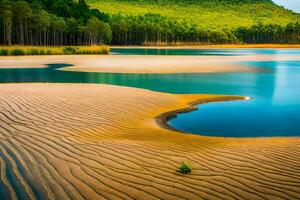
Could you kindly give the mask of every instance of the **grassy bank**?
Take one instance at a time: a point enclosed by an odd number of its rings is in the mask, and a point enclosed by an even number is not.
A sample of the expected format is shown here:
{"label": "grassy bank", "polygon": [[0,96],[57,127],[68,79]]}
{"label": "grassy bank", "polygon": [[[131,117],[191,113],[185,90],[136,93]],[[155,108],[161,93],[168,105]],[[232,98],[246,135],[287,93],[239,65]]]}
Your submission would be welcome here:
{"label": "grassy bank", "polygon": [[110,50],[109,46],[102,45],[100,46],[60,46],[56,47],[52,46],[0,46],[0,56],[6,56],[15,55],[13,56],[22,55],[62,55],[83,54],[108,54]]}

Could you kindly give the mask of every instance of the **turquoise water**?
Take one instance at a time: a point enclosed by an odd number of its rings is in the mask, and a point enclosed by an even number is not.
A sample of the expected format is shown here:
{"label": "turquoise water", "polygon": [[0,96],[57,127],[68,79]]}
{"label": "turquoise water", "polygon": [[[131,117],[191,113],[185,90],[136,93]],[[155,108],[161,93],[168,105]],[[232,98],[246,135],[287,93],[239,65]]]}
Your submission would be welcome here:
{"label": "turquoise water", "polygon": [[[187,93],[201,93],[220,94],[243,95],[252,97],[254,100],[246,101],[237,101],[212,103],[201,105],[199,110],[193,112],[181,114],[169,121],[170,125],[179,130],[191,133],[211,136],[242,137],[283,136],[300,136],[300,61],[281,61],[279,62],[261,62],[243,63],[241,64],[268,69],[261,73],[237,73],[203,74],[123,74],[101,73],[71,72],[55,70],[58,68],[70,65],[61,63],[55,63],[49,64],[48,68],[34,69],[0,69],[0,83],[19,82],[46,82],[69,83],[103,83],[149,89],[157,91],[182,94]],[[265,50],[251,49],[235,50],[208,50],[210,54],[223,52],[227,56],[237,55],[241,53],[247,55],[247,51],[251,54],[285,54],[300,55],[300,50]],[[131,49],[126,52],[123,48],[121,52],[114,48],[113,53],[126,54],[133,54]],[[174,50],[177,54],[190,55],[184,50]],[[199,55],[206,55],[203,49]]]}
{"label": "turquoise water", "polygon": [[199,110],[194,112],[181,114],[167,123],[179,130],[192,133],[197,133],[210,136],[243,137],[278,136],[300,136],[300,61],[286,62],[282,62],[263,62],[243,63],[252,66],[257,66],[270,69],[267,73],[244,74],[229,74],[205,75],[201,77],[201,83],[198,87],[205,87],[205,85],[209,85],[213,93],[236,94],[248,96],[254,98],[249,101],[242,101],[220,102],[206,104],[198,106]]}

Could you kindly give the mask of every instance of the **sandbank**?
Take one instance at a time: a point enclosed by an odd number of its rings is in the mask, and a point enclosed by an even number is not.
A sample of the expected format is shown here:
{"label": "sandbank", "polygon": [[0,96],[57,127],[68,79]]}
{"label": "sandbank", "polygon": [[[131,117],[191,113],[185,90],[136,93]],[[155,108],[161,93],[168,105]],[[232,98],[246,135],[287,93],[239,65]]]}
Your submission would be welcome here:
{"label": "sandbank", "polygon": [[300,60],[300,55],[267,55],[233,56],[153,56],[123,55],[63,55],[59,56],[16,56],[0,57],[0,68],[43,68],[50,64],[56,64],[60,63],[72,65],[69,67],[59,68],[58,70],[72,71],[89,72],[118,73],[146,73],[150,74],[173,73],[204,73],[249,72],[257,72],[262,70],[258,68],[246,66],[239,64],[239,62],[258,61],[283,60]]}

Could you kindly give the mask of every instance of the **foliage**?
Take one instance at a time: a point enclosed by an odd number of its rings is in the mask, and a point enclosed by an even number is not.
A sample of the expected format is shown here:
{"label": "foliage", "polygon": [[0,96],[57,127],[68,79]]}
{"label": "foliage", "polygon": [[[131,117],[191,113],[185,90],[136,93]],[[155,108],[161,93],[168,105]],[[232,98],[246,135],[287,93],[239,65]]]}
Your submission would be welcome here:
{"label": "foliage", "polygon": [[255,44],[264,43],[270,43],[295,44],[300,42],[300,23],[296,22],[298,23],[291,23],[285,26],[281,26],[277,24],[270,24],[266,25],[264,24],[260,24],[254,25],[248,28],[246,28],[242,27],[237,29],[235,33],[237,38],[242,41],[246,43],[257,43]]}
{"label": "foliage", "polygon": [[162,44],[240,44],[249,43],[253,44],[268,43],[293,44],[300,43],[300,15],[276,5],[270,0],[142,0],[87,0],[92,7],[92,10],[84,0],[0,0],[0,45],[20,44],[25,45],[86,45],[109,44],[119,45]]}
{"label": "foliage", "polygon": [[186,162],[182,162],[179,167],[177,171],[184,174],[188,174],[192,172],[192,168],[190,163]]}
{"label": "foliage", "polygon": [[118,14],[119,15],[113,15],[108,19],[111,27],[113,36],[112,43],[121,45],[148,44],[182,44],[180,43],[189,44],[226,44],[249,43],[255,44],[256,43],[300,43],[300,30],[299,23],[292,23],[285,26],[274,24],[265,25],[260,23],[249,28],[241,27],[235,30],[230,31],[228,30],[216,30],[204,29],[198,26],[194,22],[180,21],[173,20],[157,14],[147,14],[140,16],[126,16]]}
{"label": "foliage", "polygon": [[108,46],[62,46],[58,47],[44,46],[0,46],[0,55],[2,56],[17,55],[61,55],[66,54],[64,55],[79,54],[108,54],[110,50]]}
{"label": "foliage", "polygon": [[[249,29],[253,26],[266,26],[273,25],[280,26],[283,34],[287,34],[287,26],[296,26],[297,22],[300,22],[300,15],[276,5],[270,0],[186,0],[182,1],[168,0],[95,0],[87,0],[92,7],[101,9],[109,14],[109,21],[112,31],[112,44],[122,45],[151,44],[216,44],[257,43],[257,40],[248,40],[252,33]],[[264,42],[283,43],[287,41],[289,43],[300,43],[299,31],[295,30],[293,39],[283,40],[284,39],[272,40],[264,40],[258,43]],[[241,30],[245,31],[241,35]]]}
{"label": "foliage", "polygon": [[[90,9],[84,0],[75,1],[71,0],[45,0],[35,1],[29,0],[19,0],[15,1],[5,0],[0,0],[0,44],[11,45],[11,44],[32,45],[84,45],[105,44],[110,43],[111,37],[111,33],[110,26],[104,21],[108,21],[108,16],[95,9]],[[92,19],[95,26],[91,28],[89,23]]]}
{"label": "foliage", "polygon": [[24,55],[25,53],[26,52],[22,49],[16,48],[17,49],[13,49],[10,51],[10,55]]}
{"label": "foliage", "polygon": [[224,29],[230,30],[234,30],[239,27],[249,27],[260,22],[264,24],[276,23],[280,25],[285,25],[296,22],[300,22],[300,15],[276,5],[270,0],[179,0],[181,1],[175,0],[87,0],[87,3],[92,7],[103,11],[111,15],[121,14],[128,16],[135,16],[144,15],[148,13],[158,14],[173,20],[193,22],[198,26],[205,29],[220,31]]}
{"label": "foliage", "polygon": [[0,55],[4,55],[5,56],[9,55],[9,51],[6,49],[0,49]]}

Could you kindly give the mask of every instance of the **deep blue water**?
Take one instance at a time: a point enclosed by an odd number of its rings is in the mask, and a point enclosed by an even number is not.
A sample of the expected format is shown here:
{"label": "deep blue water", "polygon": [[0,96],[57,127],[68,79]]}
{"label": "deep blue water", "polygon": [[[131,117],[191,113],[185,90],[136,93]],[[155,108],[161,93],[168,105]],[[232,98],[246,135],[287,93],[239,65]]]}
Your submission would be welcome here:
{"label": "deep blue water", "polygon": [[[263,72],[257,73],[231,73],[209,74],[126,74],[98,73],[72,72],[55,70],[60,67],[68,66],[68,64],[60,63],[49,63],[49,68],[33,69],[0,69],[0,83],[15,82],[51,82],[74,83],[103,83],[143,88],[164,92],[175,93],[201,93],[220,94],[243,95],[252,97],[253,99],[249,101],[242,101],[222,102],[205,104],[199,106],[199,110],[193,112],[181,114],[176,118],[172,119],[168,123],[175,128],[183,131],[197,134],[213,136],[238,137],[284,136],[300,136],[300,61],[283,61],[279,62],[261,62],[243,63],[241,64],[268,69]],[[300,55],[300,50],[258,49],[244,49],[240,50],[230,49],[228,50],[207,50],[211,54],[223,54],[229,56],[235,55],[262,54],[267,54],[271,55],[284,54]],[[126,54],[143,54],[138,52],[132,52],[132,49],[124,50],[113,49],[113,53]],[[183,55],[191,55],[185,50],[175,50],[170,54]],[[206,55],[205,50],[201,50],[198,55]],[[143,52],[146,50],[140,49],[138,50]],[[199,50],[187,50],[196,52]]]}

